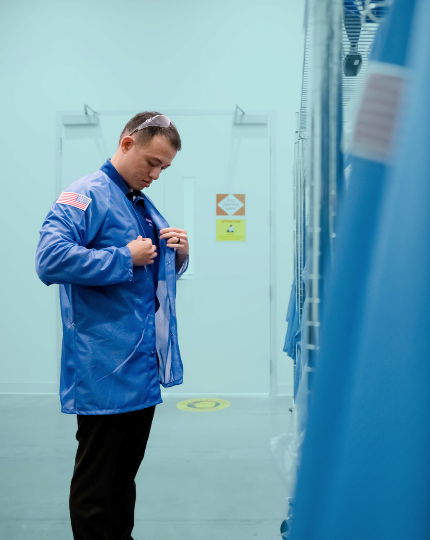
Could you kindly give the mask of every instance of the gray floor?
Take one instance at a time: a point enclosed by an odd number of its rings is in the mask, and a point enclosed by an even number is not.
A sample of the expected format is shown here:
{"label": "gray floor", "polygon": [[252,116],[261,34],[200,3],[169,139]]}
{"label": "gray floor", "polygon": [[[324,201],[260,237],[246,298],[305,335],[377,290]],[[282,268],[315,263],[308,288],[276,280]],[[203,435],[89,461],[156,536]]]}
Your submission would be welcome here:
{"label": "gray floor", "polygon": [[[291,399],[287,397],[223,397],[231,402],[231,407],[217,412],[195,413],[178,410],[176,404],[183,399],[170,396],[157,408],[146,455],[137,477],[138,493],[134,539],[142,540],[280,540],[279,529],[286,507],[283,485],[272,461],[269,444],[270,438],[284,431]],[[0,395],[0,538],[10,540],[72,540],[68,509],[68,493],[77,443],[75,439],[76,417],[62,414],[59,410],[59,399],[55,396]]]}

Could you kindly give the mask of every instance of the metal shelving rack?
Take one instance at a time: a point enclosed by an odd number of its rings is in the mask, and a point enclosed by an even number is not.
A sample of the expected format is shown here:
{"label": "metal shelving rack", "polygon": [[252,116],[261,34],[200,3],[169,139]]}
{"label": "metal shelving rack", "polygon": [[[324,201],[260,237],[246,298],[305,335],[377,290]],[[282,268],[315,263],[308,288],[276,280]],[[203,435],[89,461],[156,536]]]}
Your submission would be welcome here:
{"label": "metal shelving rack", "polygon": [[306,173],[307,211],[305,245],[307,261],[307,279],[303,281],[303,271],[297,287],[300,291],[302,282],[307,293],[303,306],[301,362],[304,367],[302,376],[310,391],[319,345],[320,306],[324,293],[324,277],[330,264],[334,240],[334,221],[336,213],[336,190],[341,172],[339,143],[342,124],[342,26],[343,0],[309,0],[308,5],[305,55],[299,138],[306,141]]}
{"label": "metal shelving rack", "polygon": [[294,151],[294,164],[293,179],[294,201],[294,268],[296,285],[296,304],[300,320],[301,320],[305,296],[304,285],[302,277],[305,261],[305,230],[306,208],[305,178],[306,172],[306,153],[305,148],[306,140],[303,136],[300,130],[300,116],[297,112],[297,120],[296,139]]}
{"label": "metal shelving rack", "polygon": [[[371,50],[380,20],[376,10],[386,9],[393,1],[355,0],[354,5],[357,12],[348,18],[348,33],[343,20],[352,12],[344,11],[348,3],[343,0],[308,0],[306,8],[305,39],[301,104],[297,120],[294,166],[294,268],[296,284],[296,306],[302,325],[301,361],[308,378],[308,388],[310,392],[319,344],[319,332],[326,273],[332,261],[336,235],[336,219],[338,200],[343,188],[343,173],[342,150],[347,150],[355,110],[365,79]],[[343,64],[349,52],[359,52],[362,58],[361,69],[356,76],[345,76]],[[306,278],[302,275],[307,261]]]}
{"label": "metal shelving rack", "polygon": [[[300,369],[295,371],[301,376],[293,410],[295,431],[289,445],[295,450],[289,456],[297,470],[301,446],[306,428],[308,407],[319,350],[321,314],[327,281],[326,277],[334,256],[336,237],[336,220],[338,201],[344,188],[344,173],[343,154],[347,152],[354,115],[365,79],[371,50],[380,20],[379,15],[384,15],[393,0],[307,0],[305,27],[306,34],[300,111],[297,115],[293,176],[294,180],[294,266],[296,290],[296,308],[301,326],[302,341],[296,348],[296,362],[301,361]],[[281,525],[282,538],[288,538],[294,511],[294,496],[289,496],[287,517]],[[360,70],[352,76],[345,76],[347,59],[353,72],[358,59]],[[294,494],[294,486],[290,486],[290,492]]]}

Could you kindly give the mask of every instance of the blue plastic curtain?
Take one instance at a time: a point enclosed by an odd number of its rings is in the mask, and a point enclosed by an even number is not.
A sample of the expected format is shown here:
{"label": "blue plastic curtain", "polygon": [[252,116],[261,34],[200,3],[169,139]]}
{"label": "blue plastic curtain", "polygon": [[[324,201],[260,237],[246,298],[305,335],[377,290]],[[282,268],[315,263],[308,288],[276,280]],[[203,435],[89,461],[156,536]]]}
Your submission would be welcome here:
{"label": "blue plastic curtain", "polygon": [[[403,66],[409,49],[412,77],[399,130],[396,158],[391,169],[382,164],[354,157],[348,191],[344,195],[338,230],[337,248],[321,333],[321,347],[300,469],[292,533],[293,540],[405,540],[424,540],[430,538],[430,187],[430,21],[430,1],[396,0],[391,15],[381,33],[375,50],[376,60]],[[412,35],[414,44],[408,47]]]}
{"label": "blue plastic curtain", "polygon": [[294,279],[292,286],[291,291],[287,314],[287,318],[288,326],[283,350],[294,360],[296,360],[296,346],[300,339],[300,321],[299,312],[297,308],[296,295],[296,280]]}

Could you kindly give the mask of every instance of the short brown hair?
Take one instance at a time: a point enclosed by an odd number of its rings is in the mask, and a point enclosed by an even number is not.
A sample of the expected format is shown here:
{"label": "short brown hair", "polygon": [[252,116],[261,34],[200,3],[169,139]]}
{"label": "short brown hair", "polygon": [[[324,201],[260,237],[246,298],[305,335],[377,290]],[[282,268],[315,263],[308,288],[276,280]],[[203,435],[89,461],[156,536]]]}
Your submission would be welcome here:
{"label": "short brown hair", "polygon": [[[176,127],[172,124],[167,128],[155,126],[151,126],[136,132],[136,136],[139,142],[144,144],[150,141],[157,135],[163,135],[167,137],[173,148],[177,151],[181,150],[181,140]],[[123,137],[131,133],[144,122],[149,119],[163,113],[153,112],[142,112],[135,115],[126,125],[121,133],[120,140],[121,141]]]}

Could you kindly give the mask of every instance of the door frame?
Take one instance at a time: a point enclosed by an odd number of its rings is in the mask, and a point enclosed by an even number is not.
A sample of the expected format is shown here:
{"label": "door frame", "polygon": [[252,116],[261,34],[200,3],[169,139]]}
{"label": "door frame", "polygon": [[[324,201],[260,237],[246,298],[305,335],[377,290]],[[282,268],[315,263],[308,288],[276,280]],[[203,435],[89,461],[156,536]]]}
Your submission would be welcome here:
{"label": "door frame", "polygon": [[[277,157],[277,116],[275,111],[251,111],[251,115],[266,115],[269,119],[269,133],[270,169],[269,173],[270,189],[269,219],[270,239],[270,258],[269,265],[270,269],[269,284],[270,318],[270,340],[269,353],[270,359],[269,363],[270,375],[270,396],[276,396],[278,392],[278,377],[277,324],[277,259],[276,248],[277,234],[276,227]],[[58,196],[62,188],[61,168],[62,160],[62,141],[64,117],[83,116],[82,111],[72,110],[57,111],[56,118],[56,153],[54,194],[53,199]],[[230,116],[233,122],[236,112],[229,110],[167,110],[163,112],[168,116]],[[57,350],[57,382],[59,385],[61,366],[62,332],[61,317],[59,301],[56,301],[56,312],[57,330],[56,334]],[[142,111],[136,110],[106,110],[98,111],[97,115],[106,116],[112,116],[123,115],[132,117]],[[158,110],[156,106],[153,110]]]}

